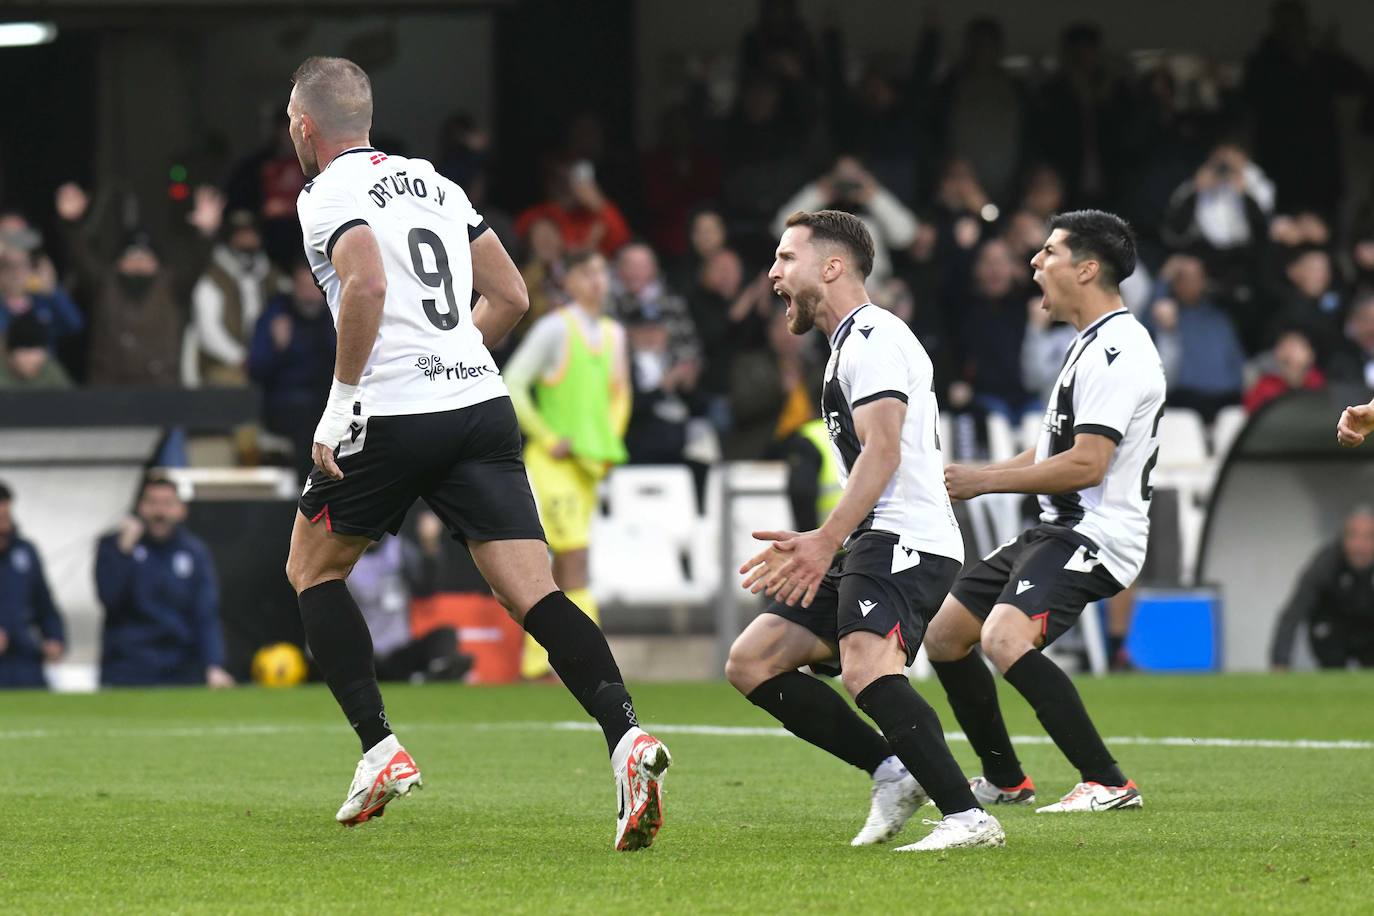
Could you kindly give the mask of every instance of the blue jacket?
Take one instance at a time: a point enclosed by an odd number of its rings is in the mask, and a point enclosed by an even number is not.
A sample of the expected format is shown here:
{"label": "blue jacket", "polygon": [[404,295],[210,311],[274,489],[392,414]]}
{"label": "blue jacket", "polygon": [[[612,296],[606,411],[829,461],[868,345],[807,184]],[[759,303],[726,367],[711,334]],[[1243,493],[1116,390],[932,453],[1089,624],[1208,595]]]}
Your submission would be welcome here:
{"label": "blue jacket", "polygon": [[9,645],[0,656],[0,687],[45,687],[41,644],[46,638],[65,642],[63,623],[52,601],[39,555],[31,543],[15,536],[7,547],[0,548],[0,629],[4,629]]}
{"label": "blue jacket", "polygon": [[223,664],[223,641],[218,614],[219,594],[213,561],[203,542],[180,527],[168,541],[159,543],[145,536],[128,555],[119,550],[116,533],[104,536],[98,544],[96,563],[97,592],[105,609],[101,665],[101,684],[109,685],[204,684],[206,667]]}
{"label": "blue jacket", "polygon": [[[50,348],[54,346],[59,338],[81,331],[86,324],[80,309],[61,287],[57,287],[51,294],[39,293],[30,294],[31,310],[47,329]],[[0,304],[0,335],[4,335],[12,318],[9,309]]]}
{"label": "blue jacket", "polygon": [[[322,410],[334,377],[336,335],[330,311],[325,307],[313,320],[301,316],[292,305],[290,294],[284,294],[272,298],[267,304],[255,327],[248,357],[248,370],[251,378],[262,386],[267,407],[300,402],[315,404]],[[277,350],[269,330],[275,318],[282,315],[289,317],[293,328],[291,340],[286,350]]]}

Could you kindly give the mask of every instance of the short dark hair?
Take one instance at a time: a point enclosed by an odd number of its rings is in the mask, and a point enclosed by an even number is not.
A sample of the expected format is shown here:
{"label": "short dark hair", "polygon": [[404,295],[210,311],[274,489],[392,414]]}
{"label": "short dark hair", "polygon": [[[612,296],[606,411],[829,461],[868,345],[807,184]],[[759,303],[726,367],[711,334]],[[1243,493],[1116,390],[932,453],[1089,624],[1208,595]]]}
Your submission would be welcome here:
{"label": "short dark hair", "polygon": [[874,254],[874,242],[865,224],[858,217],[846,212],[828,209],[813,212],[797,211],[787,218],[786,227],[803,226],[810,229],[813,240],[828,241],[842,245],[853,257],[853,266],[864,280],[873,270]]}
{"label": "short dark hair", "polygon": [[12,492],[8,485],[1,481],[0,482],[0,503],[10,502],[13,498]]}
{"label": "short dark hair", "polygon": [[140,502],[148,490],[154,487],[169,487],[180,497],[180,493],[179,489],[174,481],[166,477],[153,474],[149,474],[143,478],[140,484],[138,492],[138,499]]}
{"label": "short dark hair", "polygon": [[1128,223],[1120,217],[1100,210],[1089,209],[1054,214],[1048,222],[1049,232],[1062,228],[1066,234],[1065,243],[1072,253],[1072,262],[1077,263],[1086,258],[1092,258],[1100,262],[1099,283],[1112,290],[1134,271],[1137,257],[1134,233]]}
{"label": "short dark hair", "polygon": [[569,272],[584,265],[597,257],[602,257],[601,252],[595,248],[584,248],[582,249],[575,249],[565,254],[564,259],[564,269]]}

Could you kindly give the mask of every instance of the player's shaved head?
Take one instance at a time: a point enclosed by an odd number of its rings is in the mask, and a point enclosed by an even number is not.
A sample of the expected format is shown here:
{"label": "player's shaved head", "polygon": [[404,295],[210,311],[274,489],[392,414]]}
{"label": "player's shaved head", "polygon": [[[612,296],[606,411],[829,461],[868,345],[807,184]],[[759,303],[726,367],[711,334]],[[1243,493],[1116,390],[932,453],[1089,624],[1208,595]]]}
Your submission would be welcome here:
{"label": "player's shaved head", "polygon": [[307,59],[298,67],[292,77],[296,102],[302,113],[309,115],[323,136],[331,140],[355,138],[367,134],[371,127],[373,110],[372,90],[369,78],[360,66],[345,58],[316,56]]}

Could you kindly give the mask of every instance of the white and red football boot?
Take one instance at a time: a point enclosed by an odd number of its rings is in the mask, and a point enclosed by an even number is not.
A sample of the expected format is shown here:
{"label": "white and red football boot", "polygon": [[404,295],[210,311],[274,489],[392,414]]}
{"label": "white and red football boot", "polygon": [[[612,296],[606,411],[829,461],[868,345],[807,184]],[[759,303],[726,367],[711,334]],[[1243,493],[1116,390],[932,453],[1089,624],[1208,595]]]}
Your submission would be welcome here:
{"label": "white and red football boot", "polygon": [[985,808],[995,805],[1032,805],[1036,799],[1034,784],[1028,776],[1019,785],[1008,787],[999,787],[981,775],[968,780],[970,787],[977,801]]}
{"label": "white and red football boot", "polygon": [[1037,813],[1092,812],[1143,808],[1143,799],[1133,780],[1128,780],[1124,786],[1107,786],[1094,782],[1082,782],[1078,784],[1058,802],[1037,809]]}
{"label": "white and red football boot", "polygon": [[422,787],[423,783],[421,774],[413,759],[399,743],[395,735],[390,735],[365,753],[358,764],[344,804],[336,814],[336,820],[346,826],[354,826],[383,815],[385,806],[395,798],[409,794],[411,789]]}
{"label": "white and red football boot", "polygon": [[650,846],[663,822],[663,777],[672,760],[666,745],[636,726],[622,737],[612,755],[619,809],[614,844],[616,851],[633,851]]}

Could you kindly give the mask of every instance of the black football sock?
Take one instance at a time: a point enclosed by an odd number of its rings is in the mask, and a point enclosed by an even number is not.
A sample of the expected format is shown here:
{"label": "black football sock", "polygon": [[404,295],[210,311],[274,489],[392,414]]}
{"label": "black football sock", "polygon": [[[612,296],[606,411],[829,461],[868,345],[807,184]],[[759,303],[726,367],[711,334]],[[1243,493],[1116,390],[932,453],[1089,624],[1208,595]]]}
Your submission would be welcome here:
{"label": "black football sock", "polygon": [[372,640],[362,613],[342,580],[329,580],[299,593],[299,607],[309,647],[333,695],[357,734],[365,752],[392,734],[383,704],[374,668]]}
{"label": "black football sock", "polygon": [[817,678],[798,671],[789,671],[761,683],[746,698],[776,718],[789,732],[871,775],[892,752],[887,740],[859,716],[840,694]]}
{"label": "black football sock", "polygon": [[1107,653],[1107,658],[1109,663],[1115,661],[1120,655],[1124,646],[1125,640],[1125,635],[1109,635],[1106,637]]}
{"label": "black football sock", "polygon": [[958,661],[932,662],[932,666],[947,694],[948,701],[967,738],[982,762],[983,776],[999,788],[1010,788],[1020,785],[1026,777],[1013,749],[999,705],[994,676],[976,652],[972,652]]}
{"label": "black football sock", "polygon": [[916,691],[904,675],[893,674],[878,678],[867,686],[856,698],[859,707],[878,724],[895,753],[945,815],[981,808],[974,797],[965,777],[947,746],[937,714]]}
{"label": "black football sock", "polygon": [[632,701],[604,635],[597,625],[560,590],[544,597],[529,610],[524,619],[524,628],[548,652],[550,665],[580,704],[602,727],[610,754],[625,734],[638,724]]}
{"label": "black football sock", "polygon": [[1043,727],[1061,751],[1080,772],[1082,780],[1109,786],[1125,785],[1126,779],[1110,754],[1088,715],[1079,695],[1070,678],[1052,661],[1037,650],[1031,650],[1021,657],[1005,673],[1006,680],[1022,694],[1031,705]]}

